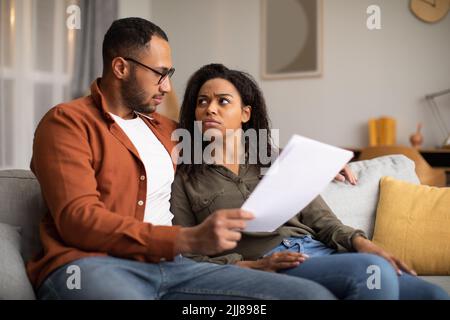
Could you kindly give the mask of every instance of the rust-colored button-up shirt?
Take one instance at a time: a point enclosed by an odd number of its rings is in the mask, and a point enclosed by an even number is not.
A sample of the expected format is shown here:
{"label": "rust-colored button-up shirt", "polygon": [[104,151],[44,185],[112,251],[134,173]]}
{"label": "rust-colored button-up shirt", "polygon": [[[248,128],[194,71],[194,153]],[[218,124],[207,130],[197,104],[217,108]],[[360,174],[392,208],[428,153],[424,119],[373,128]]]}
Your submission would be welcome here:
{"label": "rust-colored button-up shirt", "polygon": [[[130,140],[108,113],[108,106],[99,89],[99,78],[91,85],[91,95],[54,107],[44,116],[35,132],[31,168],[40,183],[43,195],[49,209],[40,226],[41,239],[44,250],[27,264],[28,275],[36,289],[54,269],[80,258],[91,256],[107,255],[141,261],[158,262],[162,259],[171,260],[175,255],[174,244],[180,227],[156,226],[143,222],[145,205],[152,206],[146,202],[146,179],[140,178],[146,175],[145,169],[137,151]],[[176,123],[154,112],[150,117],[140,116],[170,153],[175,144],[169,137],[176,127]]]}

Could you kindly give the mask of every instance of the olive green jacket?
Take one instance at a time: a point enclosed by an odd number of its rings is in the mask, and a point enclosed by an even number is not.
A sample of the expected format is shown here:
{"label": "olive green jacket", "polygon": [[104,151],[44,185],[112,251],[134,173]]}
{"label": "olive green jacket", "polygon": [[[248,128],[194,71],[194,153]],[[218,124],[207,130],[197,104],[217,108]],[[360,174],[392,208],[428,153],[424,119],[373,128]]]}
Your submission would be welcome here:
{"label": "olive green jacket", "polygon": [[[239,176],[224,167],[219,165],[208,165],[203,172],[193,175],[188,175],[178,170],[172,187],[171,206],[171,211],[174,215],[173,223],[185,226],[194,226],[200,223],[216,210],[223,209],[240,208],[262,178],[259,168],[254,165],[240,165]],[[356,234],[365,236],[363,232],[342,224],[319,195],[306,207],[302,211],[273,232],[243,232],[242,238],[235,249],[213,257],[194,255],[187,256],[197,261],[210,262],[221,264],[235,263],[242,260],[256,260],[281,243],[284,238],[306,235],[310,235],[315,239],[340,252],[353,251],[352,239]]]}

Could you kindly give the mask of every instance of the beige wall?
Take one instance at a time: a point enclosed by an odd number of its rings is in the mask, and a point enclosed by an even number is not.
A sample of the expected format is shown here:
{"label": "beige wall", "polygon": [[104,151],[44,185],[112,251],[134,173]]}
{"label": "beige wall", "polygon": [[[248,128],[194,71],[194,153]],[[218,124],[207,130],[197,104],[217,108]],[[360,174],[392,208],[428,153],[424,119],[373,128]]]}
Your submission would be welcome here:
{"label": "beige wall", "polygon": [[[169,0],[134,1],[126,0],[121,12],[126,15],[133,12],[142,15],[144,10],[148,10],[148,16],[168,33],[173,50],[174,64],[177,70],[174,78],[175,90],[181,99],[188,76],[202,65],[211,62],[221,62],[231,67],[248,71],[256,77],[264,91],[268,104],[273,127],[281,129],[281,143],[285,143],[292,134],[296,133],[339,146],[365,146],[367,142],[367,118],[387,115],[397,118],[398,142],[408,144],[408,137],[415,130],[418,120],[424,123],[425,146],[434,146],[441,143],[444,137],[437,127],[423,95],[450,87],[450,14],[440,23],[432,25],[422,23],[411,14],[408,7],[409,0],[324,0],[324,22],[323,27],[324,45],[323,76],[319,78],[262,81],[260,77],[260,0]],[[366,27],[366,8],[372,4],[380,5],[382,14],[382,30],[370,32]],[[444,97],[440,101],[447,123],[450,128],[450,97]]]}

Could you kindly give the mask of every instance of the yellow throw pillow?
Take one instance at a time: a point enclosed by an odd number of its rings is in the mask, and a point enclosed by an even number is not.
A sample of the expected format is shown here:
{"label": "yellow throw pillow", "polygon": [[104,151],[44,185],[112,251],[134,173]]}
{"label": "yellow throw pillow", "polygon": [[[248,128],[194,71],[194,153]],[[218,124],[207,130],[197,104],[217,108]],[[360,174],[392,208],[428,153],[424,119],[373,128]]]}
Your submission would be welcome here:
{"label": "yellow throw pillow", "polygon": [[380,184],[380,194],[376,217],[373,241],[405,262],[421,275],[450,275],[450,188],[440,188],[423,185],[417,185],[397,180],[390,177],[382,177]]}

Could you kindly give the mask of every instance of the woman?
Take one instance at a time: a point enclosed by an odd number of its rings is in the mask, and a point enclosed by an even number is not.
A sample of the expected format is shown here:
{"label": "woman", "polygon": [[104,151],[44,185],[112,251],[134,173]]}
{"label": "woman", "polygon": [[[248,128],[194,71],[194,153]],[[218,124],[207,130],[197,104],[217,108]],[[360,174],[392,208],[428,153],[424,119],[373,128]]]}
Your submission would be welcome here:
{"label": "woman", "polygon": [[[219,256],[191,256],[193,260],[223,264],[233,264],[242,267],[282,273],[292,276],[306,278],[320,283],[341,299],[445,299],[449,296],[441,289],[414,276],[415,272],[399,260],[367,239],[362,231],[343,225],[321,198],[317,197],[305,209],[274,232],[258,233],[244,233],[236,248]],[[239,71],[231,70],[220,64],[210,64],[199,69],[188,82],[180,114],[180,127],[189,131],[192,137],[197,129],[195,121],[201,121],[201,130],[210,137],[211,142],[203,145],[203,150],[212,150],[213,161],[196,164],[193,151],[189,164],[180,164],[172,189],[171,210],[174,215],[174,223],[186,226],[192,226],[200,223],[216,210],[228,208],[239,208],[259,182],[264,164],[258,151],[255,163],[250,163],[252,148],[261,149],[259,141],[248,142],[239,131],[253,129],[259,132],[270,128],[264,98],[256,83],[249,75]],[[269,154],[273,148],[268,138],[265,148]],[[190,150],[195,150],[193,141]]]}

